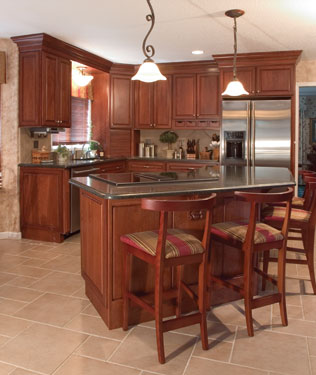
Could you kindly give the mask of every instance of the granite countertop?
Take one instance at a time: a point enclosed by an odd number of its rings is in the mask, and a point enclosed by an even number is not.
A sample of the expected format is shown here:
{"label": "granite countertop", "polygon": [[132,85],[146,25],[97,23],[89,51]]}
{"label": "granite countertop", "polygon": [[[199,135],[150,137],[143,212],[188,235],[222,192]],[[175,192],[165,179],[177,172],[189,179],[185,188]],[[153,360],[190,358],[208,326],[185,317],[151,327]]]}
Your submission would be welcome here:
{"label": "granite countertop", "polygon": [[208,193],[251,189],[258,188],[265,188],[295,186],[295,181],[290,171],[286,168],[262,167],[225,166],[206,166],[196,171],[198,177],[200,173],[210,173],[212,176],[218,174],[218,179],[210,181],[196,181],[192,180],[184,182],[156,182],[148,184],[135,183],[128,186],[116,186],[99,180],[92,177],[79,177],[70,179],[70,183],[97,196],[106,199],[117,199],[138,198],[154,196],[165,196],[185,194]]}
{"label": "granite countertop", "polygon": [[19,166],[22,167],[28,167],[51,168],[62,168],[66,169],[85,166],[92,165],[109,162],[131,160],[149,162],[157,161],[164,162],[179,162],[184,163],[182,162],[205,164],[212,164],[216,165],[220,164],[217,161],[200,159],[194,159],[196,160],[188,159],[177,159],[155,158],[150,158],[132,157],[126,158],[128,157],[117,157],[115,158],[106,158],[86,160],[83,159],[79,160],[72,160],[66,163],[50,162],[52,163],[20,163]]}

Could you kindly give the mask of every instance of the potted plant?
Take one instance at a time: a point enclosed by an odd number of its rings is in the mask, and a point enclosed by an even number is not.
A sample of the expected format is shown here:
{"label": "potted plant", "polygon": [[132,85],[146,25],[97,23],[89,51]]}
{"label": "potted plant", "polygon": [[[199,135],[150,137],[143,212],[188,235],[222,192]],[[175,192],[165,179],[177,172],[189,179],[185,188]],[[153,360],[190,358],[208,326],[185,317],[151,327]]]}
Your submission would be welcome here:
{"label": "potted plant", "polygon": [[175,132],[171,131],[164,131],[160,136],[159,140],[163,143],[167,143],[168,145],[167,154],[167,158],[170,159],[173,157],[173,153],[172,144],[176,142],[178,138],[178,136]]}
{"label": "potted plant", "polygon": [[98,142],[91,140],[89,145],[90,155],[91,157],[95,157],[97,156],[97,152],[99,148],[99,146]]}
{"label": "potted plant", "polygon": [[63,163],[67,162],[68,160],[69,155],[69,151],[67,147],[66,146],[58,145],[58,148],[56,150],[58,157],[58,162]]}

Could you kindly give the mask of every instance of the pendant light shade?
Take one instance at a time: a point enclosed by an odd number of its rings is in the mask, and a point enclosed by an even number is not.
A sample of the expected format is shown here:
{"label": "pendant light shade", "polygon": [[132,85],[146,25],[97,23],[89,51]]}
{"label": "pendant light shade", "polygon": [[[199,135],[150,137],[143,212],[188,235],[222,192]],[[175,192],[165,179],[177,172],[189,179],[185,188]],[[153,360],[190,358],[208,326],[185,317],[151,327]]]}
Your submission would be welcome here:
{"label": "pendant light shade", "polygon": [[84,69],[85,71],[86,67],[78,67],[75,69],[73,69],[72,74],[72,78],[76,85],[82,87],[87,86],[91,81],[94,77],[91,75],[85,75],[84,73]]}
{"label": "pendant light shade", "polygon": [[166,77],[162,75],[158,67],[152,60],[148,59],[147,58],[139,68],[137,74],[132,77],[132,80],[139,80],[145,82],[154,82],[160,80],[166,80]]}
{"label": "pendant light shade", "polygon": [[223,95],[232,96],[249,95],[249,94],[244,88],[241,82],[238,80],[237,75],[237,24],[236,19],[244,14],[244,11],[239,9],[235,9],[224,12],[226,13],[224,14],[229,17],[234,19],[234,28],[233,26],[234,34],[234,47],[233,70],[233,80],[227,85],[226,90],[221,94]]}
{"label": "pendant light shade", "polygon": [[136,74],[132,78],[132,80],[137,80],[145,82],[154,82],[160,80],[166,80],[166,77],[162,75],[158,67],[154,62],[152,58],[155,53],[155,48],[151,45],[146,45],[146,41],[154,26],[155,22],[155,17],[153,9],[150,0],[146,0],[151,12],[151,14],[146,15],[146,20],[153,22],[143,42],[142,48],[144,54],[146,58]]}

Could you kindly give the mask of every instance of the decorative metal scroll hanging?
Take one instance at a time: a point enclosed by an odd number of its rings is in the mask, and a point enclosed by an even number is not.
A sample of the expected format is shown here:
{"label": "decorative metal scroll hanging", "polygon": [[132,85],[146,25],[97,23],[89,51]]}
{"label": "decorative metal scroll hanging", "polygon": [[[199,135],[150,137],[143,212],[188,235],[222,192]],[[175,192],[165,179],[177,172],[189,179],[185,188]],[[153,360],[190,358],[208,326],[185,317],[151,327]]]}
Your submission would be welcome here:
{"label": "decorative metal scroll hanging", "polygon": [[158,67],[154,62],[152,58],[154,56],[155,52],[154,46],[150,44],[146,46],[147,39],[152,31],[155,24],[155,15],[151,4],[151,0],[146,0],[151,12],[151,14],[146,15],[146,20],[152,23],[150,28],[145,37],[142,46],[143,52],[146,58],[143,63],[140,67],[136,75],[132,77],[132,80],[139,80],[145,82],[152,82],[160,80],[166,80],[166,77],[162,75]]}

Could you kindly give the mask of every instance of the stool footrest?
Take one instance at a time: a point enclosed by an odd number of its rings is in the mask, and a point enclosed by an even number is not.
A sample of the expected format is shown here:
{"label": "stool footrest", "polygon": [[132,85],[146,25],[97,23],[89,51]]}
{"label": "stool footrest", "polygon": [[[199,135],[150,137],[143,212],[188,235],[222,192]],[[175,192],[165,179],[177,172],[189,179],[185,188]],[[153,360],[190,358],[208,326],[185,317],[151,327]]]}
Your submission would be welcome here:
{"label": "stool footrest", "polygon": [[280,302],[281,300],[281,295],[280,293],[277,293],[270,295],[256,298],[251,301],[251,306],[253,309],[262,307],[268,305]]}
{"label": "stool footrest", "polygon": [[218,278],[215,276],[211,275],[210,277],[212,281],[213,281],[219,284],[235,291],[239,293],[243,296],[244,296],[244,292],[242,288],[232,283],[222,279]]}
{"label": "stool footrest", "polygon": [[126,295],[130,300],[138,305],[139,305],[147,311],[153,315],[155,315],[155,309],[141,298],[132,293],[127,292]]}
{"label": "stool footrest", "polygon": [[202,316],[200,312],[188,315],[177,318],[175,318],[165,321],[162,322],[163,332],[165,332],[196,324],[201,322],[201,316]]}
{"label": "stool footrest", "polygon": [[296,252],[300,253],[305,254],[305,250],[299,248],[287,247],[286,250],[292,252]]}
{"label": "stool footrest", "polygon": [[[287,257],[286,262],[286,263],[295,264],[307,264],[307,260],[301,259],[288,259]],[[268,259],[269,261],[276,262],[278,261],[277,258],[272,258],[272,257]]]}
{"label": "stool footrest", "polygon": [[272,284],[277,285],[277,280],[276,280],[267,274],[265,273],[260,269],[256,267],[254,267],[255,272],[256,272],[261,276],[270,281]]}

